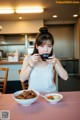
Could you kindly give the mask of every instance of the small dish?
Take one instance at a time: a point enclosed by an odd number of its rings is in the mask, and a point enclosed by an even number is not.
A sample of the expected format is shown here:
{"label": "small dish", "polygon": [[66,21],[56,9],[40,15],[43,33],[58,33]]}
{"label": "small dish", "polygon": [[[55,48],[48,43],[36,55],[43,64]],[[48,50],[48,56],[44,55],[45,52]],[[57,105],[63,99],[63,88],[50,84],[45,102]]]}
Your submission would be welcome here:
{"label": "small dish", "polygon": [[63,97],[61,94],[53,93],[49,93],[51,94],[41,95],[44,99],[45,97],[45,101],[46,100],[52,104],[55,104],[60,101]]}

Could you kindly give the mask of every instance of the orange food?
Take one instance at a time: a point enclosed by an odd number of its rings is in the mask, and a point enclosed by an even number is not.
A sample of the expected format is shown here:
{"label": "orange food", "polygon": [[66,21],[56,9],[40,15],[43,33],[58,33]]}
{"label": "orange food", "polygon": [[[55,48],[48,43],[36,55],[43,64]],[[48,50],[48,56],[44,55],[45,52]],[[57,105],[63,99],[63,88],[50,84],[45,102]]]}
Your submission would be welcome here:
{"label": "orange food", "polygon": [[49,99],[53,100],[55,98],[51,95],[46,98]]}

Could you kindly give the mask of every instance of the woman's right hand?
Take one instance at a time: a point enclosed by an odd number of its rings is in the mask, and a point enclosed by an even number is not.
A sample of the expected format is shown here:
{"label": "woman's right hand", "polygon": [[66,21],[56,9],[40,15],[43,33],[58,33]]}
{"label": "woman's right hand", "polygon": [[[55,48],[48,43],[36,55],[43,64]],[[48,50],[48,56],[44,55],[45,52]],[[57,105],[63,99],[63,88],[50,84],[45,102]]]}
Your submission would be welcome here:
{"label": "woman's right hand", "polygon": [[33,67],[36,62],[38,62],[39,58],[39,54],[33,54],[30,59],[29,64]]}

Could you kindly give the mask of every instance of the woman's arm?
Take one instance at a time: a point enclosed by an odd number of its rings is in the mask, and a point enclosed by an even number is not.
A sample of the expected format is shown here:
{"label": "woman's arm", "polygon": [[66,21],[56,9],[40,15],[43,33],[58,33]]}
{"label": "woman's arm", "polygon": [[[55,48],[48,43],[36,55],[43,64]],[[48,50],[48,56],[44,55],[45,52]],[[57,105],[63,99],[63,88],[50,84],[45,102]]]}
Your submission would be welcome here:
{"label": "woman's arm", "polygon": [[23,81],[27,80],[29,77],[31,71],[33,67],[29,64],[30,56],[26,56],[23,61],[22,70],[21,68],[20,76],[20,80]]}
{"label": "woman's arm", "polygon": [[50,58],[46,61],[52,63],[54,68],[55,68],[56,71],[63,80],[67,80],[68,78],[68,74],[61,64],[59,60],[53,55],[54,56],[48,57]]}
{"label": "woman's arm", "polygon": [[33,68],[34,66],[35,68],[35,63],[38,62],[39,56],[38,54],[34,54],[30,56],[26,56],[24,59],[22,67],[20,74],[20,80],[23,81],[27,80],[28,79]]}
{"label": "woman's arm", "polygon": [[68,78],[68,74],[61,64],[57,58],[53,58],[55,59],[54,65],[55,69],[59,75],[62,79],[67,80]]}

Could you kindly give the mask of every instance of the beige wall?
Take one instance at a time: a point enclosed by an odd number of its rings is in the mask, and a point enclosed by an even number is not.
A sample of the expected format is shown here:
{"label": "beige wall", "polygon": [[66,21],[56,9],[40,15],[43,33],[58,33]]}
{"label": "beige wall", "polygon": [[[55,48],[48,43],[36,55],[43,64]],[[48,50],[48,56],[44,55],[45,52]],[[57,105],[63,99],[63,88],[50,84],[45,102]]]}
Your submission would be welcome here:
{"label": "beige wall", "polygon": [[79,31],[80,27],[80,20],[78,18],[78,20],[74,27],[74,55],[76,58],[80,58],[80,29]]}
{"label": "beige wall", "polygon": [[2,31],[1,29],[0,34],[11,34],[14,33],[12,34],[19,33],[36,33],[40,30],[38,29],[43,26],[43,20],[31,20],[27,21],[0,21],[0,26],[2,26]]}
{"label": "beige wall", "polygon": [[49,30],[52,34],[54,38],[54,52],[56,53],[57,57],[62,58],[73,58],[74,56],[74,25],[55,25],[51,26],[48,26]]}
{"label": "beige wall", "polygon": [[80,17],[79,19],[79,74],[80,72]]}
{"label": "beige wall", "polygon": [[79,59],[80,57],[80,17],[79,19]]}
{"label": "beige wall", "polygon": [[80,17],[77,21],[77,22],[74,28],[74,54],[76,58],[79,58],[79,74],[80,72]]}

